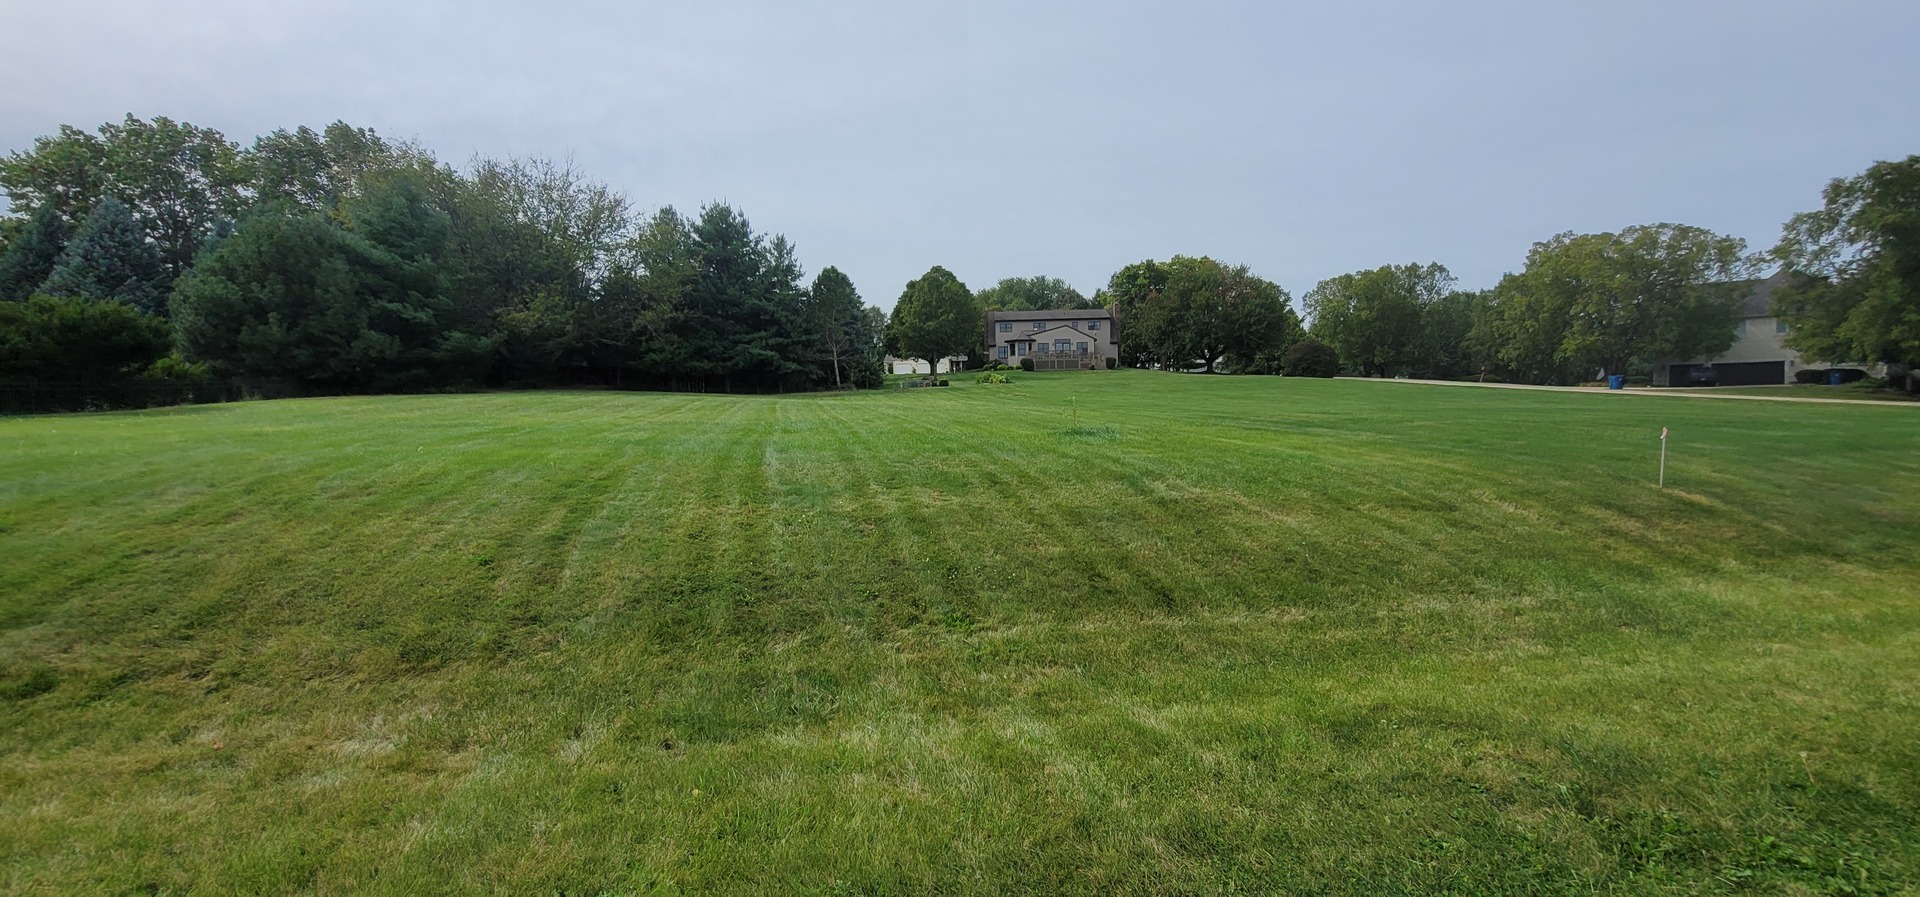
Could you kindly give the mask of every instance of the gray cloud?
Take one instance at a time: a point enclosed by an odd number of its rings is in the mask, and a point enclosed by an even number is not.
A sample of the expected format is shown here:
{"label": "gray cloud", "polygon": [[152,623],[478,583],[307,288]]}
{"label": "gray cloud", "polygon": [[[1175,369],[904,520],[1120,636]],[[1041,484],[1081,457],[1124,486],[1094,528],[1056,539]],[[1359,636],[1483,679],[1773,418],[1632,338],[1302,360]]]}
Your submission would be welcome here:
{"label": "gray cloud", "polygon": [[343,120],[422,142],[451,162],[476,154],[567,156],[644,207],[725,199],[796,242],[808,267],[841,266],[870,301],[889,307],[906,280],[943,263],[976,288],[1008,275],[1053,273],[1090,292],[1127,261],[1194,252],[1246,263],[1299,295],[1323,277],[1386,263],[1439,260],[1474,287],[1519,267],[1531,242],[1563,230],[1593,231],[1664,220],[1702,225],[1769,246],[1786,216],[1813,206],[1826,179],[1919,151],[1920,5],[1903,2],[1317,3],[1229,4],[969,3],[932,10],[885,3],[178,3],[10,0],[0,17],[13,88],[0,93],[0,148],[22,148],[64,122],[89,127],[128,113],[189,119],[243,142],[275,127]]}

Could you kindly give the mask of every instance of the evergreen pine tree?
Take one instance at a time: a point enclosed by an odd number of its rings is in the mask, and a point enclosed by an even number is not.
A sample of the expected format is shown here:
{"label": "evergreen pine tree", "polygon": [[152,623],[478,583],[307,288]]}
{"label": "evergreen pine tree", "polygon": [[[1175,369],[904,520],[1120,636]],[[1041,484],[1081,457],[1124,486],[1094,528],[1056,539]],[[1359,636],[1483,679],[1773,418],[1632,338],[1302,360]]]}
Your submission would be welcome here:
{"label": "evergreen pine tree", "polygon": [[18,237],[8,244],[4,253],[0,253],[0,300],[23,300],[47,279],[68,240],[68,226],[52,203],[44,203],[35,211]]}
{"label": "evergreen pine tree", "polygon": [[108,197],[95,206],[62,253],[39,291],[47,295],[122,301],[144,312],[165,315],[169,287],[159,254],[148,240],[124,203]]}

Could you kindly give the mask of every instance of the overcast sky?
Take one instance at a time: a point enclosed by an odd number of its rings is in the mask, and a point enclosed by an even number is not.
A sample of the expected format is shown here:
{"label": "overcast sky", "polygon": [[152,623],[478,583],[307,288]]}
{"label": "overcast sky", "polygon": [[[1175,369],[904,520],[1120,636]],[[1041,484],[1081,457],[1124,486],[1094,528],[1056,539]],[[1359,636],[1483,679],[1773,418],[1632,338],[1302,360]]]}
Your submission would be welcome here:
{"label": "overcast sky", "polygon": [[977,289],[1009,275],[1054,274],[1091,294],[1121,264],[1185,252],[1249,265],[1299,297],[1323,277],[1388,263],[1441,261],[1471,288],[1519,268],[1531,243],[1563,230],[1590,232],[1663,221],[1701,225],[1768,248],[1788,215],[1816,206],[1826,180],[1920,151],[1920,1],[1579,2],[1045,3],[674,3],[386,2],[0,0],[0,53],[11,76],[0,96],[0,147],[19,150],[60,125],[165,115],[218,129],[243,144],[276,127],[343,121],[419,141],[452,163],[480,154],[568,157],[645,208],[729,200],[761,230],[788,234],[811,273],[832,264],[849,273],[868,301],[889,308],[907,280],[940,263]]}

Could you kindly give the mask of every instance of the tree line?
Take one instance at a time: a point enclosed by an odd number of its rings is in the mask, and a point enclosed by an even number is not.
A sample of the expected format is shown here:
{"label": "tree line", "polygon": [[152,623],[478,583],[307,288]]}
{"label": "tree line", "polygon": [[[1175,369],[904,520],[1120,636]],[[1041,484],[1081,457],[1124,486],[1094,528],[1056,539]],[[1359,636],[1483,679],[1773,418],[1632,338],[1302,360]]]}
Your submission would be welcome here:
{"label": "tree line", "polygon": [[1009,278],[975,292],[939,265],[907,285],[890,316],[865,303],[849,278],[830,266],[808,281],[789,240],[757,232],[737,209],[715,202],[688,217],[669,207],[641,214],[621,194],[566,165],[540,160],[476,160],[458,170],[417,146],[345,124],[275,131],[244,147],[205,127],[131,116],[89,132],[69,126],[0,161],[12,214],[0,220],[0,382],[246,377],[345,391],[594,383],[685,390],[772,391],[880,385],[884,352],[911,358],[985,357],[985,310],[1113,308],[1125,364],[1162,370],[1472,377],[1553,384],[1648,370],[1659,359],[1711,357],[1731,346],[1742,301],[1763,267],[1778,264],[1796,275],[1775,297],[1788,344],[1814,360],[1920,367],[1920,155],[1830,183],[1821,208],[1794,217],[1771,252],[1752,254],[1740,239],[1685,225],[1656,224],[1597,234],[1562,233],[1533,246],[1522,269],[1487,290],[1466,291],[1440,263],[1391,265],[1325,279],[1302,297],[1303,318],[1287,291],[1243,266],[1190,255],[1127,264],[1090,298],[1056,277]]}
{"label": "tree line", "polygon": [[1604,373],[1649,376],[1658,361],[1717,356],[1732,347],[1744,302],[1769,267],[1790,274],[1769,310],[1786,325],[1784,342],[1810,360],[1838,364],[1885,364],[1912,389],[1920,383],[1920,275],[1920,155],[1829,182],[1821,208],[1794,216],[1770,251],[1751,253],[1743,240],[1694,226],[1661,223],[1596,234],[1561,233],[1533,246],[1521,271],[1507,274],[1491,289],[1466,291],[1440,263],[1390,265],[1324,279],[1302,298],[1305,321],[1294,315],[1287,292],[1240,267],[1178,255],[1169,262],[1146,261],[1123,267],[1092,302],[1116,309],[1126,364],[1172,370],[1485,379],[1542,384],[1576,384]]}
{"label": "tree line", "polygon": [[1561,234],[1533,246],[1523,271],[1506,275],[1492,290],[1460,291],[1448,269],[1438,263],[1388,266],[1322,280],[1306,297],[1311,336],[1336,350],[1344,370],[1367,376],[1409,375],[1445,379],[1474,376],[1518,382],[1562,384],[1594,379],[1600,371],[1617,374],[1649,370],[1655,359],[1712,356],[1731,347],[1741,306],[1757,264],[1740,240],[1693,227],[1661,224],[1602,234]]}
{"label": "tree line", "polygon": [[740,391],[775,391],[881,383],[883,314],[863,301],[849,278],[830,266],[808,281],[789,240],[757,232],[739,210],[717,202],[688,217],[669,207],[641,215],[619,193],[565,165],[539,160],[477,160],[459,171],[420,148],[344,124],[272,132],[243,148],[210,128],[130,117],[90,132],[68,127],[0,160],[0,181],[15,214],[0,225],[0,379],[88,383],[135,377],[227,376],[283,381],[342,391],[581,383]]}
{"label": "tree line", "polygon": [[1745,301],[1769,267],[1790,272],[1770,311],[1787,326],[1784,342],[1810,360],[1840,364],[1886,364],[1896,377],[1920,368],[1920,155],[1830,182],[1822,208],[1794,216],[1773,248],[1754,254],[1741,239],[1693,226],[1661,223],[1595,234],[1562,233],[1533,245],[1521,271],[1507,274],[1490,290],[1462,290],[1447,268],[1437,263],[1389,265],[1324,279],[1303,297],[1304,321],[1285,290],[1242,266],[1187,255],[1126,265],[1089,299],[1053,277],[1013,278],[973,293],[941,267],[911,284],[896,312],[888,344],[893,353],[928,359],[983,350],[983,310],[1111,307],[1118,318],[1122,360],[1129,365],[1175,371],[1466,378],[1541,384],[1572,384],[1611,374],[1650,377],[1659,361],[1719,356],[1732,346]]}
{"label": "tree line", "polygon": [[1597,234],[1562,233],[1533,246],[1522,271],[1507,275],[1491,290],[1460,292],[1440,264],[1389,266],[1324,280],[1305,297],[1310,337],[1333,348],[1344,371],[1373,376],[1486,377],[1517,382],[1563,384],[1592,379],[1600,372],[1647,375],[1659,360],[1718,356],[1733,345],[1743,302],[1768,267],[1788,273],[1785,285],[1773,293],[1771,311],[1786,327],[1784,342],[1810,360],[1838,364],[1885,364],[1912,389],[1920,386],[1912,372],[1920,368],[1920,156],[1910,156],[1828,183],[1821,208],[1793,216],[1772,249],[1752,254],[1743,240],[1687,225],[1656,224]]}

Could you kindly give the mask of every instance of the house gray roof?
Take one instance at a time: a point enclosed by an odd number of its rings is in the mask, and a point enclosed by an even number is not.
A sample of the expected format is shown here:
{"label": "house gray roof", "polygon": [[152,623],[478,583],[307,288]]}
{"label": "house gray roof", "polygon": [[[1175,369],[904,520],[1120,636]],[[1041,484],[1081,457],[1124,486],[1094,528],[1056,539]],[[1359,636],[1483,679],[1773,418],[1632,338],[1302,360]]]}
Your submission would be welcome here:
{"label": "house gray roof", "polygon": [[1762,280],[1743,282],[1751,290],[1744,299],[1738,313],[1742,318],[1773,316],[1772,308],[1773,294],[1779,289],[1789,283],[1791,278],[1785,268]]}
{"label": "house gray roof", "polygon": [[988,314],[992,320],[1041,320],[1112,319],[1112,313],[1109,308],[1089,309],[1021,310],[989,310]]}

